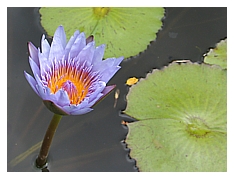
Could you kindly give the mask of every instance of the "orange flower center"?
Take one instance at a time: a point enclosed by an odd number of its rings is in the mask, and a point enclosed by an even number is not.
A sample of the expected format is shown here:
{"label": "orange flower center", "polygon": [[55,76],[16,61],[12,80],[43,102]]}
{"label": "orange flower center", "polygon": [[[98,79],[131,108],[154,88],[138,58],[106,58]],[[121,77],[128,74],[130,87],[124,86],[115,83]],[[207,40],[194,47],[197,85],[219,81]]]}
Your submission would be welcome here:
{"label": "orange flower center", "polygon": [[62,89],[66,91],[69,97],[70,103],[71,104],[73,104],[78,105],[86,96],[89,90],[90,85],[92,84],[92,77],[90,77],[89,72],[88,72],[84,70],[78,70],[75,68],[71,66],[67,67],[66,66],[62,66],[60,67],[54,71],[50,78],[50,79],[47,80],[48,84],[48,86],[53,94],[54,94],[60,89]]}

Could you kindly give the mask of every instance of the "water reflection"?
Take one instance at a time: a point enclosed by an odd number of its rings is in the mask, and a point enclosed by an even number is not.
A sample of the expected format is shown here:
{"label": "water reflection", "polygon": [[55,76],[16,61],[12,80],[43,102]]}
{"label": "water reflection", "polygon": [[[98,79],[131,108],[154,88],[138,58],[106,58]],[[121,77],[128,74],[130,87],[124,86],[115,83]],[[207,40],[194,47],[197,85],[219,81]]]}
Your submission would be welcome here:
{"label": "water reflection", "polygon": [[[96,106],[92,112],[81,116],[67,116],[62,118],[53,141],[49,156],[49,163],[47,169],[52,172],[59,171],[137,171],[134,160],[128,157],[129,149],[121,142],[125,139],[128,129],[121,124],[121,120],[131,121],[132,119],[120,115],[120,111],[125,109],[126,105],[125,98],[129,88],[125,83],[128,78],[134,76],[138,78],[145,77],[146,73],[152,70],[152,68],[160,68],[175,59],[190,59],[193,61],[202,61],[202,54],[206,52],[208,47],[214,47],[217,42],[227,36],[227,8],[167,8],[163,28],[158,35],[157,41],[151,43],[148,49],[144,52],[130,60],[125,61],[121,64],[122,68],[108,84],[116,84],[120,91],[115,108],[115,96],[114,92],[107,97],[100,104]],[[33,163],[39,151],[38,147],[43,137],[53,115],[43,104],[41,100],[33,91],[24,78],[23,71],[31,71],[28,62],[28,58],[27,41],[33,42],[35,46],[40,46],[41,35],[45,33],[40,26],[38,8],[7,8],[7,15],[8,20],[7,49],[7,136],[7,155],[8,171],[22,171],[27,172],[38,171],[33,167]],[[168,34],[175,31],[177,34],[176,38],[171,38]]]}

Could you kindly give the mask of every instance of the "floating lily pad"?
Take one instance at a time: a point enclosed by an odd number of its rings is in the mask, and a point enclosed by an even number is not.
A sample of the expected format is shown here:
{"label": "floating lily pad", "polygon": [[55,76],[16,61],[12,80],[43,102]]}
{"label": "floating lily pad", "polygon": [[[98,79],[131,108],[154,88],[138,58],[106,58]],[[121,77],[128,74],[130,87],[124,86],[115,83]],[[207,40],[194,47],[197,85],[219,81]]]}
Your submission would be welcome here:
{"label": "floating lily pad", "polygon": [[138,54],[146,49],[150,42],[156,39],[156,34],[162,26],[162,21],[161,21],[164,16],[164,8],[155,7],[149,8],[120,8],[116,7],[106,8],[90,8],[92,7],[84,8],[67,8],[48,7],[40,9],[41,19],[41,23],[44,28],[49,35],[53,35],[55,30],[59,25],[63,25],[68,38],[73,35],[75,30],[80,30],[81,32],[85,32],[86,36],[93,35],[97,45],[106,44],[106,49],[105,54],[103,58],[124,56],[126,58],[137,55]]}
{"label": "floating lily pad", "polygon": [[188,62],[190,63],[173,63],[161,70],[155,70],[151,73],[147,75],[145,79],[141,79],[137,84],[131,87],[127,99],[127,106],[124,113],[138,120],[138,121],[127,124],[129,128],[129,132],[126,139],[127,146],[131,149],[130,156],[136,160],[136,164],[140,171],[221,171],[227,171],[227,78],[226,71],[215,65],[199,64]]}
{"label": "floating lily pad", "polygon": [[208,64],[215,64],[220,66],[224,69],[227,69],[227,39],[223,40],[221,40],[216,46],[216,48],[212,49],[210,49],[210,50],[206,55],[204,59],[204,62]]}

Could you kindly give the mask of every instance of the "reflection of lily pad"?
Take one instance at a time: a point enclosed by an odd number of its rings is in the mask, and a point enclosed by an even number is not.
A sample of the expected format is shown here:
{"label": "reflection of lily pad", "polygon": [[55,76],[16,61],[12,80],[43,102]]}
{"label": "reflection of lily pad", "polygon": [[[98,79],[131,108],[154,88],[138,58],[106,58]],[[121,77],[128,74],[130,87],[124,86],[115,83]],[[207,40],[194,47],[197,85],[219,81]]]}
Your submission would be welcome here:
{"label": "reflection of lily pad", "polygon": [[217,45],[215,49],[210,49],[210,50],[206,55],[204,59],[204,62],[210,64],[215,64],[220,66],[224,69],[227,69],[227,39],[223,40],[221,40]]}
{"label": "reflection of lily pad", "polygon": [[226,105],[227,100],[226,87],[226,71],[222,70],[219,66],[212,66],[204,64],[182,63],[181,65],[173,63],[162,70],[155,70],[144,79],[142,79],[135,85],[131,87],[127,99],[127,109],[123,112],[139,121],[127,124],[129,128],[129,132],[126,139],[126,142],[131,150],[130,156],[136,160],[140,171],[227,171],[227,153],[226,128],[227,118],[226,114],[227,110]]}
{"label": "reflection of lily pad", "polygon": [[104,58],[113,57],[123,56],[127,58],[131,56],[134,56],[146,49],[150,42],[156,38],[156,34],[162,25],[161,19],[164,17],[164,8],[159,8],[155,7],[149,8],[118,8],[114,7],[108,8],[59,8],[51,7],[47,8],[40,8],[41,19],[41,23],[49,35],[53,35],[55,30],[59,25],[63,25],[66,31],[67,37],[70,37],[75,30],[85,31],[86,36],[93,34],[97,45],[106,44],[106,49],[105,53]]}

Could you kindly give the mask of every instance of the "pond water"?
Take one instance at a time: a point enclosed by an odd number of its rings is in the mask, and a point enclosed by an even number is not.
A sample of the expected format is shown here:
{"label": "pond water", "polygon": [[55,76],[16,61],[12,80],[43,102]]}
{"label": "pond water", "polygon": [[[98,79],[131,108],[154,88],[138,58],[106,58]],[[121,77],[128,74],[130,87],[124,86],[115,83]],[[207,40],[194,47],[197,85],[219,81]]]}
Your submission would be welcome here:
{"label": "pond water", "polygon": [[[172,8],[166,8],[166,15],[163,21],[163,28],[159,32],[156,40],[150,44],[146,51],[141,53],[137,56],[125,61],[121,63],[121,70],[110,80],[108,84],[117,84],[116,89],[120,89],[120,94],[115,107],[114,106],[115,100],[113,92],[100,103],[94,107],[93,111],[87,114],[80,116],[67,116],[62,118],[54,138],[49,155],[49,163],[48,170],[52,172],[62,172],[81,171],[92,172],[96,171],[109,172],[134,172],[138,171],[135,160],[129,158],[129,150],[123,142],[128,132],[127,128],[120,123],[123,120],[130,122],[135,120],[121,114],[127,105],[126,98],[129,88],[125,83],[128,78],[134,76],[138,78],[145,77],[147,73],[156,68],[161,68],[174,60],[181,59],[189,59],[194,62],[202,62],[204,54],[219,41],[227,36],[227,8]],[[31,72],[28,60],[27,42],[32,41],[36,47],[40,46],[41,35],[46,33],[40,25],[40,16],[37,8],[23,8],[11,7],[7,9],[7,171],[12,172],[28,172],[39,171],[33,165],[35,159],[39,151],[39,143],[42,139],[53,115],[44,105],[41,100],[34,92],[29,85],[24,76],[23,71]]]}

